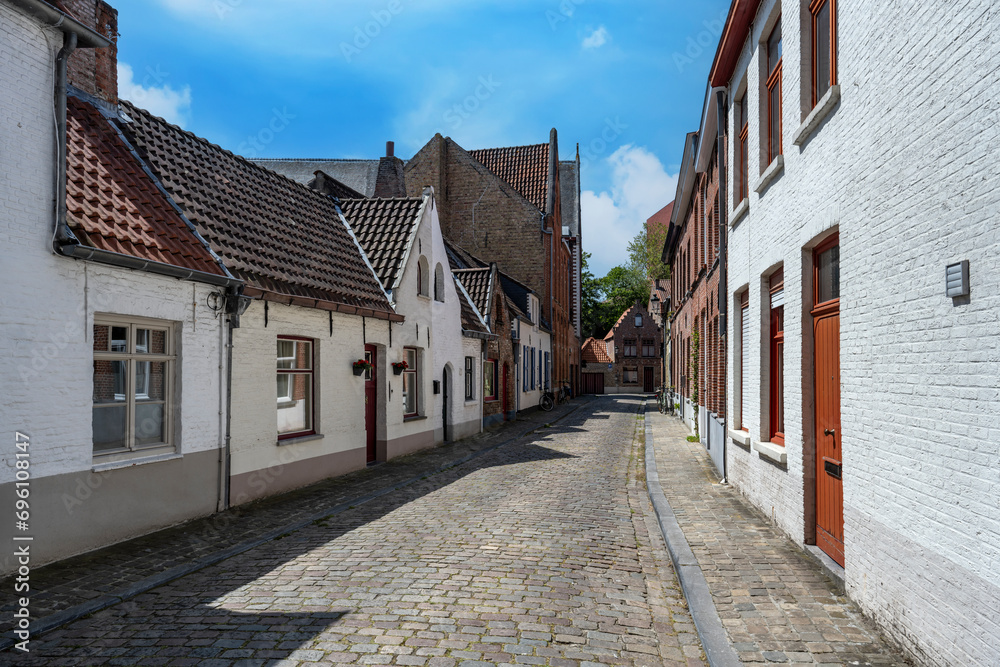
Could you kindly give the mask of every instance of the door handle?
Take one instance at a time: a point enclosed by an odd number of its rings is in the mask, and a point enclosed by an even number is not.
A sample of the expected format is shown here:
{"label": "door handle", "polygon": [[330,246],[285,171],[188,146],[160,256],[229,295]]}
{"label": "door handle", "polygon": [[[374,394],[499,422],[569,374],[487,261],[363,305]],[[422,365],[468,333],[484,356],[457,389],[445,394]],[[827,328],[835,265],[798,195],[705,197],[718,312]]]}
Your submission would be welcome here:
{"label": "door handle", "polygon": [[824,429],[824,435],[828,436],[835,435],[835,429]]}

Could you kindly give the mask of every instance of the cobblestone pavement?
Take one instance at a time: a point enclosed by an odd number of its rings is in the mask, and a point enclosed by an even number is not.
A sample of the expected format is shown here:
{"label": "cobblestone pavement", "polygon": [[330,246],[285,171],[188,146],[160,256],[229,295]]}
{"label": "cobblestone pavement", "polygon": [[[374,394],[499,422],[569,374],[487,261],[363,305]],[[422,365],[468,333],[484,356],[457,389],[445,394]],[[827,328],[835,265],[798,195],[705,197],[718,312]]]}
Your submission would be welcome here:
{"label": "cobblestone pavement", "polygon": [[886,642],[848,598],[840,596],[820,566],[807,558],[802,551],[748,504],[737,490],[719,483],[709,456],[701,444],[686,441],[690,431],[677,419],[659,413],[651,402],[646,417],[652,424],[657,465],[664,493],[707,579],[721,620],[743,663],[785,663],[836,665],[905,665],[910,664]]}
{"label": "cobblestone pavement", "polygon": [[36,639],[23,664],[257,665],[368,664],[475,666],[493,664],[624,665],[703,664],[701,649],[649,505],[642,476],[640,401],[636,396],[594,399],[558,424],[178,580]]}
{"label": "cobblestone pavement", "polygon": [[[394,486],[430,473],[569,414],[590,399],[584,398],[558,406],[551,412],[533,411],[520,416],[514,421],[465,439],[437,447],[273,498],[244,506],[37,569],[31,572],[31,608],[34,618],[43,618],[88,601],[96,601],[105,596],[118,596],[148,577],[162,574],[195,561],[209,558],[277,528],[303,521],[378,490]],[[10,637],[17,596],[12,577],[0,581],[0,637]]]}

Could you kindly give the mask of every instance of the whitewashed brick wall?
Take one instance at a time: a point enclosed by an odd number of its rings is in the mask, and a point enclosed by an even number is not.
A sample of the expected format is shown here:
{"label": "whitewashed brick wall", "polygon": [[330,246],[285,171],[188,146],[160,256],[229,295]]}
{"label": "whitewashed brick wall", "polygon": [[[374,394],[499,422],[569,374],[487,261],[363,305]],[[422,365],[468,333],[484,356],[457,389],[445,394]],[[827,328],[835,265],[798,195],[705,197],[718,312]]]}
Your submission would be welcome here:
{"label": "whitewashed brick wall", "polygon": [[0,322],[0,380],[6,391],[0,409],[0,483],[12,481],[15,430],[32,436],[31,470],[34,478],[88,470],[93,466],[92,423],[93,369],[92,326],[95,313],[141,316],[179,322],[181,351],[178,363],[183,421],[179,434],[180,452],[189,453],[220,446],[220,323],[205,304],[211,288],[140,272],[98,265],[54,255],[50,247],[54,222],[54,178],[53,69],[56,44],[61,45],[61,35],[50,34],[51,48],[36,23],[5,4],[0,4],[0,89],[5,91],[0,101],[0,282],[4,286]]}
{"label": "whitewashed brick wall", "polygon": [[[750,286],[751,378],[764,377],[765,381],[751,386],[743,413],[753,439],[761,439],[766,407],[766,276],[779,262],[784,265],[787,472],[734,445],[729,446],[729,480],[800,544],[805,536],[803,447],[811,447],[810,247],[831,231],[839,228],[841,249],[841,343],[846,575],[848,593],[895,639],[924,664],[1000,664],[1000,630],[995,611],[1000,592],[1000,499],[997,480],[1000,427],[1000,187],[1000,45],[995,28],[1000,22],[1000,6],[993,3],[846,2],[838,2],[840,103],[801,148],[791,142],[803,116],[800,103],[802,42],[799,5],[786,2],[783,9],[784,172],[760,195],[750,192],[750,213],[730,230],[729,295]],[[763,166],[757,162],[761,49],[746,49],[737,68],[731,100],[746,68],[750,87],[750,187]],[[971,261],[971,299],[954,302],[943,294],[945,265],[963,259]],[[775,2],[764,2],[757,17],[750,45],[757,45],[779,8]],[[730,415],[738,382],[737,363],[729,363]],[[731,321],[730,355],[738,343],[739,311]],[[735,169],[729,169],[729,192],[733,194]],[[729,137],[738,135],[730,117]]]}

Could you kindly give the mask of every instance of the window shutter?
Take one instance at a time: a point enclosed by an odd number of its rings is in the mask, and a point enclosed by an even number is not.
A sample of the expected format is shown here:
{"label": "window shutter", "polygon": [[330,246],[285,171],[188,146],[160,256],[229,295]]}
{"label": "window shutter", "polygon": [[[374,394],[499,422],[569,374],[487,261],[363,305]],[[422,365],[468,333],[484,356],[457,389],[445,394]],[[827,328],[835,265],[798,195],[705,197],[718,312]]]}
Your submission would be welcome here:
{"label": "window shutter", "polygon": [[770,306],[772,310],[776,308],[780,307],[784,305],[784,299],[783,288],[781,288],[771,293],[770,302]]}
{"label": "window shutter", "polygon": [[748,304],[744,304],[741,309],[741,325],[742,329],[741,338],[741,367],[740,390],[740,424],[742,428],[746,423],[746,413],[745,409],[746,403],[747,390],[746,386],[749,375],[749,365],[748,342],[750,338],[750,326],[749,309]]}

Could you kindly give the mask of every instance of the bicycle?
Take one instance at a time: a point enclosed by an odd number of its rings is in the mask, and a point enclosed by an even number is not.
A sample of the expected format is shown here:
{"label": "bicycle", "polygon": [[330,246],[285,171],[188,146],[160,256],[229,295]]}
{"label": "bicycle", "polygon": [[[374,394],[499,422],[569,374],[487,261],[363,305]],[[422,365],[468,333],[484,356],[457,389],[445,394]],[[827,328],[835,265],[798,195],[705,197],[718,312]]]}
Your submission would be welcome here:
{"label": "bicycle", "polygon": [[550,411],[558,404],[566,403],[569,399],[569,389],[568,385],[564,383],[560,389],[558,395],[554,394],[546,388],[543,392],[539,402],[539,407],[543,410]]}

